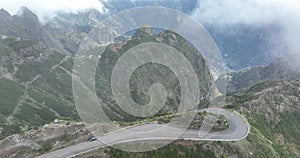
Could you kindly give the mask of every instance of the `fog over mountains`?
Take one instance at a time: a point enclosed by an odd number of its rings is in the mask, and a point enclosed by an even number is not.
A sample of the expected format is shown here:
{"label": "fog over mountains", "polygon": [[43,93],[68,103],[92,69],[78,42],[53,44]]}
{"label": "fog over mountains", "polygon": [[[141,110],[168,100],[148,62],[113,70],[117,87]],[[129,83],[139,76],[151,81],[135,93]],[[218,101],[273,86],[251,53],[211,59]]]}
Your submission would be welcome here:
{"label": "fog over mountains", "polygon": [[[284,1],[286,0],[250,0],[246,1],[242,0],[222,0],[218,1],[204,0],[199,0],[199,6],[194,13],[193,17],[205,25],[210,25],[214,27],[221,28],[226,32],[236,38],[231,42],[227,43],[231,49],[243,49],[245,50],[232,54],[241,56],[239,62],[243,62],[249,64],[249,66],[254,66],[258,64],[263,64],[269,62],[275,57],[279,56],[283,56],[287,53],[299,53],[300,49],[299,45],[300,39],[300,23],[299,19],[300,15],[299,6],[300,8],[300,2],[296,0]],[[219,42],[219,39],[214,35],[214,31],[210,31],[216,42],[224,54],[228,54],[224,50]],[[225,57],[225,59],[229,64],[231,60],[230,60]],[[264,55],[258,57],[257,54],[261,54],[262,52]],[[235,61],[235,57],[228,57],[233,59]],[[242,32],[246,34],[240,34],[239,32]],[[250,46],[253,48],[249,50]],[[235,50],[228,50],[231,52]],[[234,69],[236,67],[232,65]]]}
{"label": "fog over mountains", "polygon": [[[202,0],[200,1],[195,0],[189,1],[180,0],[180,1],[165,0],[142,1],[127,0],[117,1],[109,1],[101,0],[96,2],[92,1],[80,7],[66,3],[61,3],[57,7],[51,6],[42,13],[43,8],[37,9],[39,3],[29,2],[19,4],[29,5],[28,9],[22,8],[17,15],[12,16],[7,12],[1,9],[1,15],[0,20],[4,22],[0,24],[0,33],[6,35],[13,35],[40,41],[48,45],[61,48],[70,53],[74,54],[77,50],[81,40],[76,34],[83,36],[86,34],[102,20],[114,13],[135,7],[150,6],[155,6],[166,7],[178,10],[190,15],[197,21],[202,23],[212,36],[219,48],[226,64],[229,70],[238,70],[249,67],[267,65],[273,61],[278,57],[290,52],[294,53],[298,52],[298,29],[298,11],[294,10],[298,3],[294,1],[284,3],[280,0],[276,4],[269,1],[262,2],[255,0],[244,2],[240,1],[224,0],[218,2]],[[4,5],[0,3],[0,7],[5,6],[13,12],[9,4]],[[286,9],[291,6],[292,10]],[[46,0],[45,4],[49,4]],[[42,25],[39,21],[43,21]],[[45,22],[45,17],[48,18]]]}

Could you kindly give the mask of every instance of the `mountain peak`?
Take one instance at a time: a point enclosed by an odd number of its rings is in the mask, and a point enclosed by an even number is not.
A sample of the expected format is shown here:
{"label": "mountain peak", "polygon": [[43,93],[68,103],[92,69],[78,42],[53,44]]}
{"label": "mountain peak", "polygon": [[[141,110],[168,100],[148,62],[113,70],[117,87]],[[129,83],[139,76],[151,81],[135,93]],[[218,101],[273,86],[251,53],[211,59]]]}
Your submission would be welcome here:
{"label": "mountain peak", "polygon": [[24,6],[22,6],[14,17],[20,18],[27,22],[36,23],[34,24],[39,24],[39,20],[36,14],[31,11],[31,10]]}
{"label": "mountain peak", "polygon": [[25,6],[23,6],[18,10],[17,14],[18,16],[22,16],[27,13],[28,13],[32,12]]}
{"label": "mountain peak", "polygon": [[22,6],[17,13],[16,16],[23,17],[30,17],[36,19],[38,19],[37,15],[31,11],[31,10],[24,6]]}
{"label": "mountain peak", "polygon": [[144,26],[140,28],[136,30],[136,31],[132,36],[132,38],[144,38],[153,36],[155,33],[153,29],[149,27],[145,26]]}
{"label": "mountain peak", "polygon": [[5,10],[5,9],[1,8],[0,11],[1,18],[3,16],[12,16],[9,14],[10,13]]}

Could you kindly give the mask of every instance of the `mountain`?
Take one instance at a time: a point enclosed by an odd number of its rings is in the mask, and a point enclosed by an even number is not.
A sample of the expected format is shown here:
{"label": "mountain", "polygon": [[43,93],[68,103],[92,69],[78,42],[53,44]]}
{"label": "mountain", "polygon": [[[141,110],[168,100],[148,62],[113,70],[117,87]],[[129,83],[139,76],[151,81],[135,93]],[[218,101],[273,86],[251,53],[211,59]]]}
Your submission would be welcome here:
{"label": "mountain", "polygon": [[[0,124],[0,140],[15,133],[26,133],[22,135],[13,135],[7,139],[17,144],[23,136],[30,141],[25,145],[33,144],[32,149],[42,149],[34,152],[46,152],[52,149],[52,144],[55,149],[70,144],[70,134],[87,133],[82,126],[68,126],[64,125],[50,128],[40,126],[51,123],[54,119],[65,120],[76,122],[80,120],[73,101],[72,84],[72,75],[75,56],[79,47],[83,40],[92,29],[98,26],[99,21],[113,13],[136,6],[147,5],[161,5],[191,13],[196,1],[166,1],[156,0],[152,2],[146,1],[126,1],[103,1],[109,11],[104,14],[96,10],[90,10],[74,14],[62,13],[45,24],[41,24],[37,16],[25,7],[21,8],[18,14],[13,16],[4,10],[0,10]],[[204,24],[219,47],[229,70],[241,70],[236,72],[231,72],[227,75],[228,81],[228,92],[226,108],[233,110],[246,117],[251,127],[251,133],[245,140],[237,142],[190,142],[180,140],[159,150],[143,153],[130,153],[110,148],[103,149],[84,155],[87,157],[101,154],[108,157],[151,157],[155,156],[194,157],[299,157],[300,141],[299,113],[300,91],[299,74],[300,67],[297,54],[292,55],[282,54],[288,50],[279,38],[281,34],[281,28],[276,25],[261,26],[245,25],[217,26],[213,24]],[[144,119],[131,116],[122,112],[113,99],[110,87],[110,75],[115,62],[129,49],[143,42],[149,42],[164,43],[182,52],[185,57],[189,59],[201,82],[199,88],[204,99],[198,107],[205,107],[208,102],[207,97],[209,93],[208,88],[211,84],[211,75],[207,67],[207,63],[198,51],[194,49],[192,45],[175,32],[164,30],[158,33],[150,29],[142,28],[135,31],[131,37],[121,37],[109,45],[99,60],[96,77],[96,90],[98,98],[106,102],[105,111],[112,119],[121,123],[128,122],[133,124]],[[175,74],[161,64],[146,64],[136,70],[130,79],[131,95],[137,103],[145,104],[149,102],[148,90],[150,85],[158,82],[164,84],[167,88],[167,101],[163,109],[158,115],[167,115],[176,111],[180,96],[180,86]],[[46,142],[39,134],[50,133],[54,131],[52,138],[46,137]],[[31,134],[37,134],[37,138],[31,141]],[[34,146],[36,141],[42,143],[41,147]],[[280,54],[284,56],[274,61]],[[63,146],[54,146],[58,143]]]}
{"label": "mountain", "polygon": [[[116,149],[111,147],[107,147],[85,153],[77,157],[85,158],[98,156],[115,158],[120,157],[143,157],[147,158],[156,157],[200,157],[207,158],[239,157],[252,158],[250,157],[265,158],[300,157],[300,138],[299,136],[300,128],[299,124],[300,108],[299,104],[300,100],[300,80],[294,80],[292,81],[271,81],[255,85],[250,88],[241,94],[237,95],[231,95],[227,97],[227,104],[225,108],[237,112],[246,117],[251,127],[250,133],[248,137],[241,141],[233,142],[188,141],[178,140],[162,148],[152,151],[146,152],[132,153]],[[90,135],[82,124],[61,125],[63,124],[54,124],[19,135],[13,135],[0,142],[0,146],[3,145],[8,148],[10,152],[6,153],[6,157],[30,157],[44,152],[56,150],[65,145],[67,146],[77,142],[85,142]],[[14,145],[17,141],[19,145]]]}
{"label": "mountain", "polygon": [[162,5],[171,8],[188,12],[190,12],[195,8],[196,1],[175,1],[171,0],[165,1],[138,1],[136,2],[128,0],[129,1],[110,1],[102,2],[106,8],[106,12],[101,13],[101,12],[95,9],[90,9],[85,11],[81,11],[75,14],[75,13],[58,12],[57,16],[50,20],[45,24],[41,24],[37,16],[31,11],[27,8],[23,7],[19,10],[17,15],[11,15],[3,9],[0,10],[0,19],[2,22],[0,25],[0,34],[11,36],[21,37],[25,39],[29,39],[37,42],[41,42],[46,45],[50,47],[54,47],[61,50],[66,54],[76,54],[79,46],[84,38],[89,32],[91,30],[101,24],[101,20],[102,20],[112,14],[126,9],[130,9],[130,6],[155,6]]}
{"label": "mountain", "polygon": [[[101,21],[111,15],[111,14],[135,7],[146,6],[163,6],[179,10],[192,15],[192,10],[196,9],[196,1],[159,1],[134,1],[126,0],[124,1],[102,1],[107,11],[101,13],[100,11],[93,9],[73,13],[59,12],[56,17],[55,17],[44,24],[40,24],[37,16],[25,7],[20,9],[19,14],[12,16],[3,9],[0,12],[1,15],[0,20],[4,22],[0,24],[0,34],[21,37],[25,39],[29,39],[37,42],[41,42],[47,46],[56,48],[60,50],[65,54],[76,54],[80,45],[83,40],[92,29],[101,25]],[[203,23],[204,26],[209,32],[219,48],[225,63],[229,71],[235,71],[250,67],[261,66],[267,65],[279,56],[283,55],[283,53],[289,51],[285,44],[281,39],[283,29],[278,24],[263,25],[239,24],[227,25],[223,25],[211,23]]]}
{"label": "mountain", "polygon": [[72,70],[72,60],[71,58],[61,54],[57,49],[48,47],[43,44],[30,40],[26,40],[19,37],[6,36],[2,35],[0,41],[1,58],[0,67],[0,79],[1,91],[0,106],[1,110],[0,114],[1,134],[1,138],[11,134],[23,132],[41,126],[58,118],[71,118],[75,120],[78,119],[78,115],[74,107],[71,90],[71,76],[65,73]]}
{"label": "mountain", "polygon": [[[0,75],[1,94],[0,103],[0,111],[1,134],[2,138],[13,133],[18,133],[33,129],[57,119],[64,119],[79,120],[74,103],[72,89],[72,77],[73,65],[75,57],[68,56],[61,54],[57,48],[52,48],[37,42],[16,37],[6,36],[3,35],[0,41],[1,54]],[[119,121],[135,121],[142,118],[132,117],[121,110],[112,98],[111,94],[110,83],[111,71],[117,59],[129,49],[139,44],[147,42],[154,42],[158,43],[162,42],[175,48],[184,54],[191,62],[200,80],[199,87],[203,103],[198,106],[205,106],[206,98],[209,93],[209,89],[212,79],[205,61],[198,51],[185,41],[182,37],[175,33],[170,31],[164,31],[158,34],[154,34],[154,31],[145,31],[149,29],[138,29],[132,38],[110,44],[104,53],[99,62],[96,75],[96,86],[98,97],[102,99],[106,104],[105,111],[112,120]],[[149,101],[147,89],[154,83],[160,82],[167,87],[168,97],[164,108],[159,115],[175,112],[179,104],[180,98],[180,91],[179,82],[175,74],[162,65],[148,64],[133,74],[132,83],[132,94],[134,99],[138,102],[144,104]]]}
{"label": "mountain", "polygon": [[112,13],[116,13],[125,10],[130,9],[136,7],[155,6],[164,7],[178,10],[188,14],[192,13],[196,8],[198,4],[198,1],[196,0],[188,0],[190,1],[182,0],[137,0],[124,0],[120,1],[114,0],[108,1],[104,0],[100,0],[100,1],[108,11],[108,12]]}
{"label": "mountain", "polygon": [[104,148],[89,152],[79,156],[85,158],[92,157],[97,155],[101,155],[101,157],[122,157],[126,158],[135,157],[142,157],[146,158],[157,157],[173,157],[177,158],[184,157],[199,158],[197,157],[210,158],[219,158],[230,157],[235,158],[239,157],[248,158],[267,158],[300,157],[300,151],[299,137],[300,127],[299,122],[300,110],[299,106],[300,98],[300,81],[296,80],[292,81],[275,81],[267,82],[263,84],[259,84],[252,87],[246,92],[239,95],[228,96],[226,108],[236,111],[245,117],[246,117],[251,127],[249,136],[244,140],[236,142],[184,141],[178,140],[162,148],[153,151],[136,153],[131,153],[110,147]]}
{"label": "mountain", "polygon": [[288,80],[293,80],[300,79],[300,69],[299,58],[300,60],[299,54],[287,54],[284,56],[279,58],[270,64],[264,67],[256,67],[235,72],[230,73],[226,75],[227,81],[227,94],[235,93],[239,93],[242,92],[255,84],[269,81]]}
{"label": "mountain", "polygon": [[228,96],[227,107],[233,108],[237,110],[245,116],[251,125],[251,132],[247,140],[249,143],[248,149],[253,153],[257,152],[256,157],[300,157],[300,152],[299,135],[300,129],[299,122],[299,105],[300,101],[299,90],[300,84],[299,80],[294,80],[290,81],[271,81],[255,85],[248,89],[246,92],[239,95]]}
{"label": "mountain", "polygon": [[[257,66],[263,66],[267,65],[283,53],[289,51],[285,42],[281,40],[284,29],[279,25],[275,23],[270,24],[266,25],[252,24],[244,24],[240,23],[236,24],[224,24],[201,22],[211,35],[215,41],[220,50],[222,56],[227,67],[231,71],[235,71],[250,67]],[[117,13],[124,10],[136,7],[149,6],[156,6],[165,7],[178,10],[191,15],[196,10],[198,5],[201,5],[195,0],[187,1],[181,0],[177,1],[173,0],[153,0],[149,1],[143,0],[131,1],[133,0],[112,1],[100,0],[110,13]]]}
{"label": "mountain", "polygon": [[[10,36],[20,37],[24,39],[32,40],[33,41],[42,43],[47,46],[58,49],[65,54],[76,54],[79,46],[82,40],[85,36],[88,30],[84,27],[89,27],[86,17],[91,15],[93,11],[87,12],[85,16],[76,15],[75,19],[79,21],[81,20],[85,20],[87,26],[81,26],[74,22],[69,20],[67,17],[63,18],[54,18],[45,25],[41,24],[37,16],[31,11],[25,7],[21,7],[17,14],[12,16],[9,13],[2,9],[0,11],[1,16],[0,19],[2,22],[0,25],[0,34]],[[80,20],[79,17],[83,17]],[[64,16],[61,14],[62,17]]]}
{"label": "mountain", "polygon": [[[199,89],[202,95],[198,98],[204,98],[203,102],[207,101],[209,92],[210,85],[212,84],[212,78],[205,60],[195,48],[187,42],[184,38],[177,34],[168,30],[155,34],[151,28],[142,28],[137,30],[136,30],[130,39],[120,41],[109,45],[101,56],[98,64],[96,76],[96,88],[97,94],[108,106],[110,109],[105,113],[113,114],[114,118],[132,120],[132,116],[128,115],[122,111],[114,100],[111,89],[111,74],[115,64],[122,55],[130,49],[141,44],[150,42],[163,43],[177,49],[180,52],[189,60],[197,75],[199,81]],[[158,115],[166,113],[175,113],[180,103],[181,89],[179,81],[175,74],[168,68],[160,64],[155,64],[146,64],[135,70],[131,77],[130,86],[131,95],[136,102],[142,105],[149,103],[150,99],[148,95],[148,91],[151,85],[155,83],[160,83],[164,85],[168,93],[167,99],[165,105]],[[198,105],[203,107],[205,105]]]}
{"label": "mountain", "polygon": [[12,16],[4,10],[2,9],[0,12],[1,15],[0,20],[2,21],[0,25],[0,34],[5,35],[12,36],[21,37],[25,39],[29,39],[37,42],[41,42],[49,46],[53,47],[57,47],[55,41],[42,25],[41,25],[37,16],[27,8],[23,7],[19,10],[17,15]]}
{"label": "mountain", "polygon": [[222,56],[227,67],[229,71],[235,71],[240,70],[246,68],[258,66],[265,66],[267,65],[280,56],[284,54],[282,53],[288,52],[288,49],[284,42],[281,40],[282,32],[283,31],[280,26],[275,24],[265,25],[254,25],[236,24],[228,25],[209,23],[205,23],[203,24],[210,34],[214,40],[220,50]]}

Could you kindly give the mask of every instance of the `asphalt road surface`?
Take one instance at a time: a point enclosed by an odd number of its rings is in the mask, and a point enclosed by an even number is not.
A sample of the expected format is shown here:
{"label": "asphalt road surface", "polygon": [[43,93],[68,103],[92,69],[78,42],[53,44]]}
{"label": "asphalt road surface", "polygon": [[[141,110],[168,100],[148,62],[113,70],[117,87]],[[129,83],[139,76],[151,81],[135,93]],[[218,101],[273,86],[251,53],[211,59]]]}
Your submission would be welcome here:
{"label": "asphalt road surface", "polygon": [[[204,131],[194,130],[186,130],[183,132],[181,128],[164,124],[146,124],[133,127],[128,130],[120,130],[104,136],[98,139],[98,141],[89,142],[85,142],[55,151],[41,155],[35,158],[60,158],[73,157],[105,146],[128,142],[147,140],[174,140],[174,135],[178,135],[178,139],[202,141],[204,140],[209,141],[238,141],[246,138],[249,133],[250,128],[246,120],[238,114],[223,109],[211,108],[204,111],[224,115],[227,120],[229,124],[229,128],[223,131],[213,132],[208,133]],[[154,129],[161,129],[159,130],[152,130]],[[135,131],[134,133],[130,131]]]}

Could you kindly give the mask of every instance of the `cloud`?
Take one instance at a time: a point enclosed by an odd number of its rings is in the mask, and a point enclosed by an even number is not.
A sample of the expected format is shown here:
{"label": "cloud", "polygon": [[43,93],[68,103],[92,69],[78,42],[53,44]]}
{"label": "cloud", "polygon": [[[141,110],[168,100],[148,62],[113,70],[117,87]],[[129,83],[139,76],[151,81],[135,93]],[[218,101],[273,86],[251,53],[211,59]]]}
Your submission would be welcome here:
{"label": "cloud", "polygon": [[20,8],[20,7],[25,6],[38,15],[38,16],[40,20],[45,20],[43,19],[51,17],[55,16],[57,11],[74,12],[91,8],[99,9],[97,10],[102,11],[103,7],[102,3],[97,0],[6,0],[8,1],[1,0],[0,3],[0,8],[3,8],[13,15],[17,14],[17,13]]}
{"label": "cloud", "polygon": [[276,21],[286,20],[292,16],[299,16],[300,10],[298,9],[300,6],[300,1],[296,0],[287,0],[289,1],[283,0],[199,0],[199,7],[193,16],[204,22],[208,20],[223,24],[246,23],[246,24],[261,23],[268,23]]}
{"label": "cloud", "polygon": [[212,23],[215,25],[228,25],[239,24],[256,25],[260,25],[277,24],[283,28],[282,41],[287,43],[292,51],[296,51],[300,53],[300,0],[199,0],[199,8],[194,12],[193,17],[199,21],[203,23]]}

